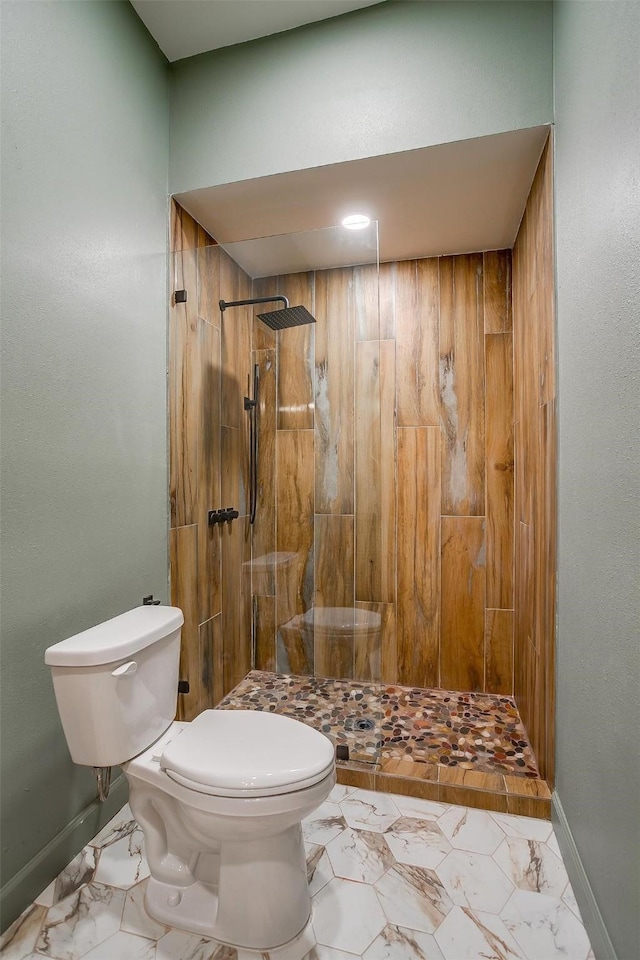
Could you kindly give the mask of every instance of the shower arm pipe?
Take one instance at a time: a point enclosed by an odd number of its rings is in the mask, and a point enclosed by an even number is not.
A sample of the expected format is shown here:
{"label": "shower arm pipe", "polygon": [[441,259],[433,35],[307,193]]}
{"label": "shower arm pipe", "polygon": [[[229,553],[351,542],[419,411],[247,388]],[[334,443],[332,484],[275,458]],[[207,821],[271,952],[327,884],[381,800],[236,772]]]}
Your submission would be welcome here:
{"label": "shower arm pipe", "polygon": [[289,301],[287,297],[283,296],[267,296],[269,297],[251,298],[229,302],[221,299],[219,302],[219,307],[222,313],[226,308],[239,306],[254,305],[265,303],[269,303],[278,301],[283,303],[287,310],[289,307]]}

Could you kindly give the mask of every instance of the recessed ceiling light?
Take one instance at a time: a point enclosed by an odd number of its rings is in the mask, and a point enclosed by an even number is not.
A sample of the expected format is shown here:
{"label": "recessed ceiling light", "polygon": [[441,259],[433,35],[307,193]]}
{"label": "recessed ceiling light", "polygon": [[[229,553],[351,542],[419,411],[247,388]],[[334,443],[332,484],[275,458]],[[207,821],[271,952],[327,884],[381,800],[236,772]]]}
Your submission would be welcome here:
{"label": "recessed ceiling light", "polygon": [[370,218],[362,214],[354,214],[344,218],[342,221],[342,225],[348,229],[357,230],[366,228],[370,223]]}

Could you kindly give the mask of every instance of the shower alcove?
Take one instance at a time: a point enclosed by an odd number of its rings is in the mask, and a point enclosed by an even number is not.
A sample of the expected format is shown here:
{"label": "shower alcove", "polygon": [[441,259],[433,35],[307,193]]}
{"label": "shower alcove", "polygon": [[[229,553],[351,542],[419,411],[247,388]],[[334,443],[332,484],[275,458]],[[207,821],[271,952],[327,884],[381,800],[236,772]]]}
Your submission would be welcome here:
{"label": "shower alcove", "polygon": [[[536,156],[513,247],[379,261],[376,224],[323,260],[328,231],[320,229],[275,239],[290,252],[284,261],[244,242],[217,242],[178,201],[172,205],[173,291],[186,290],[186,300],[172,296],[169,325],[172,602],[184,609],[181,676],[190,686],[179,698],[180,717],[188,719],[213,706],[277,711],[314,725],[336,742],[341,783],[525,815],[549,817],[553,767],[555,516],[555,404],[551,148],[549,138]],[[220,313],[219,302],[280,295],[307,308],[317,322],[275,332],[257,319],[262,307],[244,306]],[[256,518],[250,523],[249,420],[243,406],[257,366],[259,383]],[[239,512],[237,520],[209,526],[208,512],[230,507]]]}

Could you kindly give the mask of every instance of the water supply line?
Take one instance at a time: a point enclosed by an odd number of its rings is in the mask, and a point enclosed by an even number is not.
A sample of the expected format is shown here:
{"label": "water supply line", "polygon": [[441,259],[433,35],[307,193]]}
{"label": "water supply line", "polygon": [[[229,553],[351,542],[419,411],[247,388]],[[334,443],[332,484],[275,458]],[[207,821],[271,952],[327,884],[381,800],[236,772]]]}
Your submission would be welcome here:
{"label": "water supply line", "polygon": [[108,797],[110,789],[112,767],[95,767],[93,768],[97,784],[97,794],[98,800],[102,803],[104,803]]}

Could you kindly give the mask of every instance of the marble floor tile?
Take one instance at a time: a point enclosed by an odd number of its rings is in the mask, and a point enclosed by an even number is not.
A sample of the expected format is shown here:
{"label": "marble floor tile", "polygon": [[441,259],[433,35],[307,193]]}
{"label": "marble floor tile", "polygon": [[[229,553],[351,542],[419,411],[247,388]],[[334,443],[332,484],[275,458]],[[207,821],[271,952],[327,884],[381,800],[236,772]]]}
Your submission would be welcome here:
{"label": "marble floor tile", "polygon": [[500,827],[507,836],[524,838],[528,840],[547,841],[553,834],[553,827],[549,821],[509,814],[491,813],[490,816]]}
{"label": "marble floor tile", "polygon": [[395,858],[398,862],[426,868],[436,868],[451,850],[451,846],[435,821],[402,817],[395,821],[389,829],[385,832],[384,837]]}
{"label": "marble floor tile", "polygon": [[38,940],[42,925],[47,913],[47,908],[37,904],[31,904],[21,915],[5,932],[0,939],[0,950],[3,960],[22,960],[33,953]]}
{"label": "marble floor tile", "polygon": [[570,882],[568,882],[561,896],[563,901],[580,921],[582,922],[580,911]]}
{"label": "marble floor tile", "polygon": [[102,846],[95,876],[96,882],[127,890],[149,876],[149,870],[144,851],[144,838],[141,829],[135,829],[113,842],[106,843]]}
{"label": "marble floor tile", "polygon": [[355,829],[383,833],[400,816],[400,812],[390,795],[362,789],[358,789],[339,804],[340,808],[348,826]]}
{"label": "marble floor tile", "polygon": [[447,916],[435,933],[435,938],[440,947],[445,958],[455,958],[455,960],[520,960],[527,960],[526,956],[501,919],[495,915],[472,910],[468,908],[456,906]]}
{"label": "marble floor tile", "polygon": [[156,960],[214,960],[238,960],[237,951],[225,948],[211,940],[206,938],[176,930],[172,930],[156,942]]}
{"label": "marble floor tile", "polygon": [[125,836],[129,835],[137,826],[128,802],[102,829],[91,842],[90,846],[101,847],[113,843]]}
{"label": "marble floor tile", "polygon": [[513,837],[507,837],[493,854],[493,858],[513,884],[519,888],[557,897],[561,896],[567,884],[567,875],[563,863],[549,848],[545,843]]}
{"label": "marble floor tile", "polygon": [[93,881],[48,909],[36,946],[36,950],[56,960],[76,960],[119,931],[124,905],[125,891]]}
{"label": "marble floor tile", "polygon": [[388,921],[392,924],[427,933],[433,933],[454,905],[439,877],[433,871],[403,864],[395,864],[374,886]]}
{"label": "marble floor tile", "polygon": [[307,856],[307,878],[309,885],[310,894],[313,898],[334,876],[331,864],[325,847],[319,844],[310,844],[305,844]]}
{"label": "marble floor tile", "polygon": [[239,949],[159,924],[147,915],[143,903],[148,871],[142,835],[127,809],[118,814],[48,887],[0,941],[2,960],[467,960],[594,960],[549,823],[352,788],[336,787],[322,807],[303,823],[313,918],[298,938],[280,948],[264,952]]}
{"label": "marble floor tile", "polygon": [[394,864],[394,857],[383,835],[369,831],[356,830],[349,827],[327,844],[326,849],[334,875],[343,878],[370,884],[374,883]]}
{"label": "marble floor tile", "polygon": [[435,870],[452,900],[456,905],[482,911],[498,914],[505,905],[514,888],[512,883],[491,857],[481,854],[471,853],[454,849]]}
{"label": "marble floor tile", "polygon": [[550,835],[545,842],[551,851],[560,859],[562,859],[562,855],[559,847],[556,835],[554,830],[552,829]]}
{"label": "marble floor tile", "polygon": [[564,960],[586,960],[590,949],[589,941],[583,926],[561,899],[517,889],[507,903],[500,915],[506,926],[522,948],[528,960],[560,958]]}
{"label": "marble floor tile", "polygon": [[492,854],[504,838],[504,833],[488,812],[464,807],[450,806],[446,812],[439,818],[438,825],[453,847],[475,853],[486,854]]}
{"label": "marble floor tile", "polygon": [[324,846],[342,832],[347,825],[340,806],[331,800],[327,800],[309,817],[303,821],[303,833],[305,841],[316,843]]}
{"label": "marble floor tile", "polygon": [[156,941],[169,932],[169,928],[150,917],[147,912],[144,905],[144,899],[148,878],[129,889],[126,895],[120,930],[142,937]]}
{"label": "marble floor tile", "polygon": [[302,960],[360,960],[358,955],[329,947],[317,943]]}
{"label": "marble floor tile", "polygon": [[123,931],[119,931],[82,956],[82,960],[119,960],[156,960],[156,942]]}
{"label": "marble floor tile", "polygon": [[418,819],[427,820],[437,819],[445,814],[449,809],[449,805],[435,801],[425,800],[408,796],[394,795],[394,801],[400,813],[404,817],[410,817]]}
{"label": "marble floor tile", "polygon": [[423,932],[399,927],[389,923],[363,955],[363,960],[445,960],[435,939],[432,935]]}
{"label": "marble floor tile", "polygon": [[51,894],[51,906],[75,891],[84,884],[89,883],[94,879],[98,859],[100,851],[88,845],[71,861],[54,882]]}
{"label": "marble floor tile", "polygon": [[336,878],[321,890],[315,899],[312,917],[313,927],[318,943],[334,948],[361,955],[386,925],[386,920],[373,888],[366,884]]}

